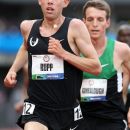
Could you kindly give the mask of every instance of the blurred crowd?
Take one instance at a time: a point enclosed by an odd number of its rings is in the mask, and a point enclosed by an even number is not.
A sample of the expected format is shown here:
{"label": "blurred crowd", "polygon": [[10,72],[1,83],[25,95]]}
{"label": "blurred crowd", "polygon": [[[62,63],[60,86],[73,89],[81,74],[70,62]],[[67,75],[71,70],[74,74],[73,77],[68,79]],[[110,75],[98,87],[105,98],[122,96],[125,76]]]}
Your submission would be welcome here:
{"label": "blurred crowd", "polygon": [[[0,76],[0,130],[2,130],[1,128],[9,127],[13,128],[17,127],[15,122],[19,115],[20,114],[16,112],[14,108],[16,103],[21,99],[21,92],[23,80],[22,71],[19,72],[18,81],[18,82],[17,86],[13,89],[9,89],[5,88],[3,84],[3,80],[8,70],[11,65],[11,64],[7,62],[7,63],[4,67],[2,63],[1,65],[0,63],[0,71],[1,69]],[[8,48],[7,52],[9,52],[9,49],[11,53],[7,53],[9,54],[7,55],[15,55],[18,48],[22,42],[22,40],[21,35],[19,30],[19,26],[18,22],[14,19],[10,20],[8,18],[0,17],[0,55],[4,56],[5,52],[3,52],[5,46]],[[108,36],[114,39],[116,39],[117,35],[117,31],[119,26],[125,23],[129,24],[129,23],[128,19],[126,22],[121,23],[116,23],[117,25],[115,28],[111,27],[109,31],[108,29]],[[7,42],[6,45],[5,45],[5,41],[2,40],[3,33],[4,34],[8,36],[5,38],[10,40],[8,44]],[[13,43],[15,44],[12,53],[9,44],[13,44]],[[11,40],[9,33],[10,34],[13,34],[14,36]],[[0,57],[0,61],[2,58],[3,57]],[[128,35],[129,39],[130,39],[130,34],[129,37]],[[16,36],[17,34],[17,38]],[[18,41],[17,39],[18,37]],[[16,45],[18,46],[15,46]],[[9,48],[8,47],[9,45]],[[13,63],[13,60],[12,61]],[[0,62],[1,63],[1,60]],[[130,92],[130,89],[129,90]]]}

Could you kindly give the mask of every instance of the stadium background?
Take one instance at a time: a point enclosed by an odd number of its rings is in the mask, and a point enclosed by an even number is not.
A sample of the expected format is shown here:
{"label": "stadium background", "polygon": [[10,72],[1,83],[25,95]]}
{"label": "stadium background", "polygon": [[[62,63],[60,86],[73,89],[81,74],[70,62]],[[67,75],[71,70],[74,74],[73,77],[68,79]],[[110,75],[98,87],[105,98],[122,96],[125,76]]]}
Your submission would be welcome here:
{"label": "stadium background", "polygon": [[[4,130],[4,128],[15,128],[17,127],[15,123],[19,115],[14,111],[14,105],[20,98],[20,92],[22,81],[22,79],[21,70],[18,74],[18,83],[14,89],[9,89],[5,88],[3,84],[3,80],[16,55],[17,52],[23,40],[19,29],[19,26],[22,20],[27,19],[37,19],[42,18],[42,14],[39,6],[37,2],[37,0],[0,0],[0,130]],[[114,39],[116,39],[116,33],[119,25],[123,23],[130,23],[130,12],[129,14],[130,8],[130,0],[106,0],[110,5],[112,10],[111,25],[108,31],[107,32],[108,36]],[[87,0],[71,0],[71,2],[69,6],[63,12],[65,16],[80,18],[81,20],[82,16],[82,7]]]}

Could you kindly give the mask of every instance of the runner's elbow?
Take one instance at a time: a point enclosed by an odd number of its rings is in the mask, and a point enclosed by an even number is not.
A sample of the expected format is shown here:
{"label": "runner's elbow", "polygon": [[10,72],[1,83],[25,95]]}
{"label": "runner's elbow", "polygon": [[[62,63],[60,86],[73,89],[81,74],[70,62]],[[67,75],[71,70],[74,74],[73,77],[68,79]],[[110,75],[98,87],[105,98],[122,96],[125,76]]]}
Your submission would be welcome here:
{"label": "runner's elbow", "polygon": [[102,69],[101,65],[99,64],[98,64],[94,66],[93,73],[95,75],[99,75],[101,73]]}
{"label": "runner's elbow", "polygon": [[94,64],[90,67],[86,67],[88,68],[83,71],[94,75],[99,75],[101,73],[102,69],[100,64]]}

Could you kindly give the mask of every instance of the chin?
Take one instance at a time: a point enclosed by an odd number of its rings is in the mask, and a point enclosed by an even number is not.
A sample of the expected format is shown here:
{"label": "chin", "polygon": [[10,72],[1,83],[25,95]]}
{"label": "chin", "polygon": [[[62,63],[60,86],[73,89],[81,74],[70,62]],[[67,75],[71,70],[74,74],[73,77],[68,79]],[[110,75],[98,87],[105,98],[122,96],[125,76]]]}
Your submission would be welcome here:
{"label": "chin", "polygon": [[93,40],[99,39],[99,36],[91,36],[91,39],[95,39]]}

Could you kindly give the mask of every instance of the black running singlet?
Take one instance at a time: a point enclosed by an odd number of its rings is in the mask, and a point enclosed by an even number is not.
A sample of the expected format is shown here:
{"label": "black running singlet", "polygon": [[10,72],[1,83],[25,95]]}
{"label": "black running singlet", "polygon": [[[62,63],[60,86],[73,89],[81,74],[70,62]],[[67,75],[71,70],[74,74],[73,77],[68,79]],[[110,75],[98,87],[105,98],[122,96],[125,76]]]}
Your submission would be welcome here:
{"label": "black running singlet", "polygon": [[[62,59],[59,58],[52,54],[48,53],[48,43],[49,37],[45,37],[41,36],[39,32],[39,28],[42,22],[42,20],[37,20],[34,24],[31,30],[28,40],[28,50],[29,70],[29,84],[28,93],[29,99],[30,99],[36,104],[40,104],[44,107],[60,109],[67,108],[71,108],[73,107],[75,102],[79,95],[81,85],[82,81],[82,71],[75,67],[70,64]],[[74,54],[69,45],[67,37],[68,36],[68,32],[69,24],[71,20],[70,18],[65,18],[64,22],[59,29],[55,34],[51,36],[57,39],[62,40],[61,43],[62,47],[69,52]]]}

